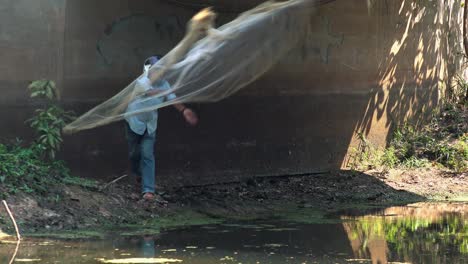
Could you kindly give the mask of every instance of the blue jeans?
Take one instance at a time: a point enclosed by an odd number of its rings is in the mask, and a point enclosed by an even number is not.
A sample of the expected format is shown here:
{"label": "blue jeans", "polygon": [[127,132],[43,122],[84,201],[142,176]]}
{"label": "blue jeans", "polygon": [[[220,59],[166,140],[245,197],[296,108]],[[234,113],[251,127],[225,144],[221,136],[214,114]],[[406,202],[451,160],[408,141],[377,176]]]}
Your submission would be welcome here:
{"label": "blue jeans", "polygon": [[141,183],[142,193],[150,192],[153,193],[155,192],[155,156],[154,154],[155,136],[156,133],[148,134],[147,131],[142,135],[137,134],[131,130],[128,124],[126,122],[126,135],[128,143],[129,151],[129,156],[131,164],[131,168],[132,172],[138,176],[141,176],[142,180]]}

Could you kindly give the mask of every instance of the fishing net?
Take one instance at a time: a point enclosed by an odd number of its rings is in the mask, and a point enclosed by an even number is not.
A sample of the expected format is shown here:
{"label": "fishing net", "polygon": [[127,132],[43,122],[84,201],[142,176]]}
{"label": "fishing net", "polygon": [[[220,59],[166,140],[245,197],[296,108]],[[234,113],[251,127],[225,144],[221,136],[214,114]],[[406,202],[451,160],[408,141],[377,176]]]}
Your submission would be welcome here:
{"label": "fishing net", "polygon": [[[133,115],[153,111],[166,106],[180,103],[199,102],[215,102],[227,97],[259,78],[284,56],[294,48],[310,34],[311,18],[314,7],[330,0],[291,0],[284,2],[266,2],[242,14],[232,21],[216,29],[213,27],[216,14],[210,9],[204,9],[194,16],[188,23],[186,35],[178,45],[148,70],[120,92],[108,100],[92,109],[64,128],[64,133],[71,133],[111,123]],[[143,79],[153,84],[164,79],[170,84],[170,88],[149,96],[145,93],[145,87],[141,84]],[[129,111],[128,104],[138,98],[140,106]],[[171,98],[168,100],[161,100],[161,98]]]}

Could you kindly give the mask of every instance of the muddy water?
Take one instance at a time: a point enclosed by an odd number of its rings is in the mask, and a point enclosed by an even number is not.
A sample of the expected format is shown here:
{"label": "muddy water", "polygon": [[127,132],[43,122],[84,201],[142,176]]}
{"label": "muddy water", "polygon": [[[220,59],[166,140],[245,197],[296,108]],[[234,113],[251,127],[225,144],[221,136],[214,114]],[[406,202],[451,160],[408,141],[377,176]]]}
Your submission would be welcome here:
{"label": "muddy water", "polygon": [[[97,258],[112,259],[137,258],[136,264],[148,258],[166,258],[172,260],[180,260],[185,263],[351,263],[468,263],[468,203],[420,203],[412,205],[379,209],[362,209],[348,210],[331,215],[321,223],[306,224],[308,219],[295,218],[295,222],[286,222],[280,219],[273,219],[266,221],[259,221],[200,226],[164,231],[157,235],[128,237],[114,234],[105,239],[97,240],[39,240],[27,239],[22,242],[15,261],[37,261],[32,263],[99,263]],[[15,247],[14,245],[0,244],[0,263],[8,263]]]}

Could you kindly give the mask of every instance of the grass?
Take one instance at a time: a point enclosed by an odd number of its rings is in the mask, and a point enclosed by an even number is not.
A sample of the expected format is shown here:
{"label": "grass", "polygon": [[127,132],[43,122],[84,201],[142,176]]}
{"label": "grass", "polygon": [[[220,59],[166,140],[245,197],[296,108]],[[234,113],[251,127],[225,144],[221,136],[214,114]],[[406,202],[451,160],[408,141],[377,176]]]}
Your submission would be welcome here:
{"label": "grass", "polygon": [[62,182],[65,184],[80,186],[81,187],[91,189],[98,189],[99,183],[95,180],[78,177],[76,177],[68,175],[67,177],[64,177]]}
{"label": "grass", "polygon": [[0,144],[0,198],[4,199],[10,195],[19,193],[34,194],[47,197],[51,201],[60,201],[62,194],[62,189],[60,186],[65,184],[78,186],[89,189],[98,189],[98,182],[94,180],[81,178],[72,176],[69,169],[63,161],[50,160],[44,159],[38,154],[39,150],[30,147],[24,146],[19,141],[14,144],[8,145]]}
{"label": "grass", "polygon": [[464,172],[468,171],[468,130],[466,123],[467,113],[466,105],[449,105],[444,108],[441,113],[434,115],[430,123],[420,129],[410,124],[405,124],[397,128],[393,133],[393,137],[388,146],[384,149],[377,147],[367,140],[363,134],[358,134],[360,142],[359,147],[352,151],[352,157],[351,168],[357,170],[380,169],[401,168],[405,169],[410,168],[422,168],[436,166],[434,167],[444,168],[456,172]]}
{"label": "grass", "polygon": [[30,237],[46,238],[67,239],[89,239],[93,238],[100,239],[104,238],[106,236],[104,231],[94,230],[70,230],[72,231],[48,232],[27,233],[23,236]]}

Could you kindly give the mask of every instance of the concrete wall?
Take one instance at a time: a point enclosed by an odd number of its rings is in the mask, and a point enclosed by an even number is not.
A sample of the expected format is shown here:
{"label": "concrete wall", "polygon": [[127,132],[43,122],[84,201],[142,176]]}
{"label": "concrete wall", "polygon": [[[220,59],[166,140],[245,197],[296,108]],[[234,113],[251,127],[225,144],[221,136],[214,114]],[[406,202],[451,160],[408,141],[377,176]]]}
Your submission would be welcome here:
{"label": "concrete wall", "polygon": [[[254,175],[277,175],[306,173],[340,168],[346,163],[348,150],[357,143],[356,134],[362,132],[375,143],[385,145],[389,138],[389,130],[395,125],[409,119],[421,123],[440,100],[440,92],[459,66],[453,55],[460,46],[461,14],[458,1],[441,1],[375,0],[369,9],[365,0],[338,0],[320,7],[311,21],[314,30],[311,38],[262,78],[234,96],[219,103],[194,105],[201,118],[200,126],[192,128],[185,124],[180,114],[170,108],[161,110],[156,148],[158,180],[164,184],[198,184],[233,180]],[[185,24],[201,4],[213,1],[129,0],[0,0],[0,89],[3,95],[0,100],[0,136],[3,141],[16,137],[31,137],[31,132],[23,123],[36,107],[28,98],[26,88],[28,81],[40,78],[56,79],[61,92],[64,106],[81,113],[116,93],[132,80],[141,71],[141,62],[150,54],[164,54],[176,44],[184,34]],[[122,122],[66,137],[63,156],[71,165],[75,174],[105,178],[123,174],[127,168],[126,149]],[[222,12],[218,21],[220,25],[234,18],[238,12],[261,1],[227,1],[217,1],[217,8]]]}

